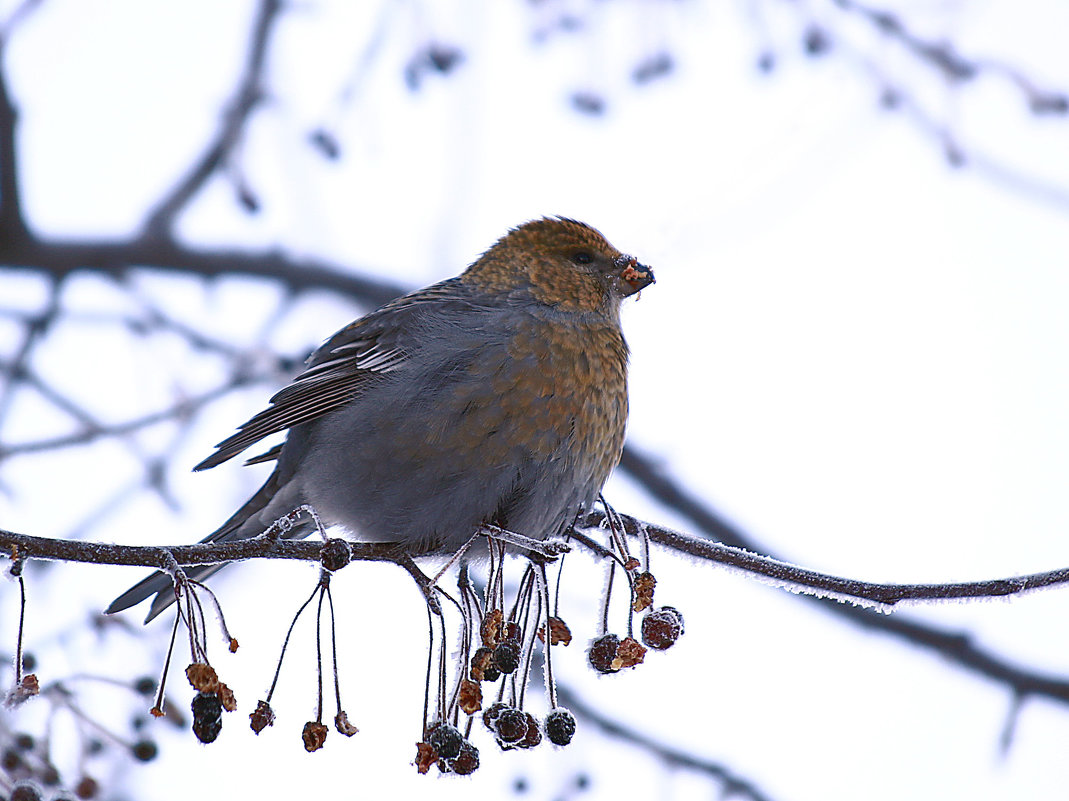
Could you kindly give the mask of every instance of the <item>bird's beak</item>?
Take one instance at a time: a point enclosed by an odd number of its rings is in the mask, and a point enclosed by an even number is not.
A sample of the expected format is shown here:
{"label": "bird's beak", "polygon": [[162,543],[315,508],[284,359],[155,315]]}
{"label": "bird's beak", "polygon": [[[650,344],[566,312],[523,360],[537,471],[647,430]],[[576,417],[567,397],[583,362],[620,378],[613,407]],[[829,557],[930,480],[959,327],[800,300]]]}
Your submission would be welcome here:
{"label": "bird's beak", "polygon": [[622,296],[626,297],[634,294],[655,282],[654,276],[650,268],[639,263],[633,256],[622,256],[617,259],[617,265],[622,269],[618,275],[618,285]]}

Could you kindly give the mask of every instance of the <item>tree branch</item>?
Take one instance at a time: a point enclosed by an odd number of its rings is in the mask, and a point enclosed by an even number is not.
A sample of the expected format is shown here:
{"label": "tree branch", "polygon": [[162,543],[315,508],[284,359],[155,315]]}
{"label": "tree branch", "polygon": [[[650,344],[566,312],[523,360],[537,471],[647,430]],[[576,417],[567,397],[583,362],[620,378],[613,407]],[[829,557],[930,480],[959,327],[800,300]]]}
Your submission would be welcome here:
{"label": "tree branch", "polygon": [[707,540],[694,538],[685,534],[651,524],[617,512],[629,534],[636,534],[644,530],[652,541],[675,551],[743,570],[748,573],[769,578],[788,589],[832,599],[864,604],[891,607],[904,601],[916,601],[1004,597],[1032,590],[1069,583],[1069,567],[1021,576],[969,582],[924,584],[877,583],[835,576],[811,570],[735,547]]}
{"label": "tree branch", "polygon": [[202,154],[191,166],[186,175],[156,205],[149,213],[144,224],[144,231],[149,237],[164,238],[169,236],[176,216],[200,190],[209,178],[226,160],[242,137],[245,126],[253,111],[264,98],[263,79],[268,40],[282,6],[281,0],[261,0],[254,23],[245,66],[240,76],[233,97],[223,115],[219,129]]}
{"label": "tree branch", "polygon": [[[613,514],[624,522],[627,533],[634,535],[645,532],[651,541],[675,551],[733,567],[754,575],[771,578],[787,589],[815,594],[821,597],[889,607],[906,600],[915,601],[1001,597],[1069,582],[1069,567],[1020,577],[960,583],[919,584],[875,583],[825,574],[720,543],[699,539],[622,514]],[[273,538],[265,537],[222,543],[159,547],[125,546],[28,536],[0,529],[0,551],[20,556],[102,564],[160,566],[160,555],[169,552],[180,565],[211,564],[261,557],[308,559],[318,558],[318,543],[306,543],[307,548],[275,553]],[[392,545],[383,552],[380,543],[357,542],[353,558],[377,561],[385,560],[399,563],[396,546]],[[508,540],[517,535],[489,525],[475,533]],[[584,527],[597,527],[608,521],[599,512],[583,521]]]}
{"label": "tree branch", "polygon": [[[81,429],[73,433],[7,445],[0,442],[0,462],[15,456],[88,444],[102,438],[126,436],[139,430],[162,423],[179,421],[189,417],[223,396],[243,387],[266,379],[263,375],[240,376],[214,389],[196,396],[182,399],[165,409],[153,412],[118,423],[105,425],[92,420],[82,422]],[[0,359],[0,372],[11,372],[4,360]]]}
{"label": "tree branch", "polygon": [[1063,91],[1041,89],[1021,72],[1005,64],[989,59],[969,58],[959,53],[951,42],[929,41],[912,32],[898,15],[890,11],[850,0],[834,0],[834,5],[847,13],[852,13],[868,22],[878,33],[898,43],[921,61],[939,72],[941,77],[949,81],[963,82],[971,80],[986,72],[1002,75],[1024,94],[1029,110],[1036,115],[1064,115],[1069,113],[1069,96]]}
{"label": "tree branch", "polygon": [[[904,601],[916,602],[955,599],[996,598],[1069,583],[1069,567],[1020,576],[967,582],[920,584],[880,583],[840,577],[811,570],[736,547],[705,539],[700,539],[614,511],[613,518],[623,522],[625,531],[632,536],[645,535],[653,542],[674,551],[738,569],[751,575],[767,577],[784,589],[828,599],[882,608],[886,611]],[[610,517],[602,512],[592,512],[579,525],[584,528],[607,528],[610,524]],[[583,538],[579,540],[600,555],[606,555],[607,551]]]}
{"label": "tree branch", "polygon": [[[819,605],[823,610],[842,617],[857,626],[897,637],[918,647],[935,651],[953,663],[1009,686],[1018,698],[1034,695],[1069,703],[1069,680],[1040,675],[1020,668],[976,646],[967,634],[943,630],[898,616],[880,614],[872,610],[836,602],[831,598],[802,594],[800,598]],[[753,541],[718,515],[667,475],[655,461],[632,446],[627,446],[620,466],[653,496],[670,508],[691,520],[704,535],[742,549],[753,550]],[[1052,576],[1066,571],[1052,571]]]}
{"label": "tree branch", "polygon": [[[17,560],[30,558],[57,561],[122,566],[136,566],[163,569],[176,564],[181,567],[210,564],[219,564],[252,559],[290,559],[319,562],[324,545],[320,541],[262,537],[224,542],[174,546],[133,546],[47,538],[21,534],[0,529],[0,551]],[[408,568],[409,558],[392,543],[349,542],[353,561],[387,561]]]}
{"label": "tree branch", "polygon": [[294,258],[277,249],[257,251],[233,249],[191,248],[178,243],[169,237],[159,240],[147,237],[113,240],[77,240],[13,241],[0,237],[0,260],[7,266],[28,268],[61,279],[79,270],[91,270],[120,278],[137,268],[152,268],[205,277],[229,275],[245,275],[275,279],[293,292],[311,289],[331,290],[375,306],[388,302],[405,291],[399,284],[348,272],[338,265],[316,258]]}
{"label": "tree branch", "polygon": [[9,92],[5,60],[8,32],[6,29],[0,39],[0,241],[15,238],[20,240],[30,237],[23,218],[19,183],[16,135],[18,113]]}

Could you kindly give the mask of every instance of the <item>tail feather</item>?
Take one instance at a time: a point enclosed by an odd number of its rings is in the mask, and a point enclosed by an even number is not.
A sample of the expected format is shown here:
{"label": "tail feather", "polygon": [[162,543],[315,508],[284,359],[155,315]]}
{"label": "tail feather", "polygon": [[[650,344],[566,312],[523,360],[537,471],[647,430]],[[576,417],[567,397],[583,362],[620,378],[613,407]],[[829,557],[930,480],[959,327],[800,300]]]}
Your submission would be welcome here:
{"label": "tail feather", "polygon": [[[157,571],[129,589],[113,601],[105,610],[105,614],[113,614],[129,608],[155,595],[144,623],[149,622],[175,602],[172,577],[164,571]],[[203,539],[202,543],[223,542],[242,538],[235,536],[246,522],[265,508],[272,499],[279,487],[279,471],[277,467],[262,487],[220,527]],[[192,580],[203,581],[223,568],[225,564],[199,566],[186,569],[186,575]],[[303,525],[297,525],[287,533],[287,537],[298,538],[306,536],[307,528]],[[260,531],[246,532],[246,536],[256,536]]]}
{"label": "tail feather", "polygon": [[[158,571],[142,580],[115,599],[105,610],[103,614],[113,614],[131,607],[143,601],[151,595],[157,595],[157,600],[153,606],[166,594],[172,590],[172,581],[170,576],[166,573]],[[160,611],[175,600],[172,596]],[[151,620],[156,615],[151,612],[145,622]]]}

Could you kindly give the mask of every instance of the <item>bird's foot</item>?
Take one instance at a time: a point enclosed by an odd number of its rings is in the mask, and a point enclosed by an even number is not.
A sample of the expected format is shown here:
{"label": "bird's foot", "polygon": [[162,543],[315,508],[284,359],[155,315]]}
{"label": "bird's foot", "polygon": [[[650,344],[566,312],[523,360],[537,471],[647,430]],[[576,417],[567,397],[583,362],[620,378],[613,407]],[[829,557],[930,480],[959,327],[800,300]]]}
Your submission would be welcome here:
{"label": "bird's foot", "polygon": [[570,551],[570,545],[565,541],[558,539],[539,540],[490,524],[484,524],[478,532],[490,538],[511,544],[543,557],[551,562],[561,555]]}

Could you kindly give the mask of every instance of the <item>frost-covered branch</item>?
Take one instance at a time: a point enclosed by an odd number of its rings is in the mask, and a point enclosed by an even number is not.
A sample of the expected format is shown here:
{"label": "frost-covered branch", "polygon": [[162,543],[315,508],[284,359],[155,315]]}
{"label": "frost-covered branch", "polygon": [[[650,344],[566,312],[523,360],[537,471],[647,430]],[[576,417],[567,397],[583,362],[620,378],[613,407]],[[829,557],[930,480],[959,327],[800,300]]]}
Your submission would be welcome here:
{"label": "frost-covered branch", "polygon": [[[35,559],[103,565],[134,566],[163,569],[176,565],[180,567],[208,564],[219,564],[252,559],[280,559],[320,561],[324,544],[317,541],[264,537],[216,543],[172,546],[135,546],[38,537],[0,529],[0,552],[18,560]],[[387,543],[355,543],[350,543],[353,561],[386,561],[400,564],[405,559],[394,545]]]}
{"label": "frost-covered branch", "polygon": [[[1000,656],[978,647],[967,633],[945,630],[898,615],[888,615],[814,594],[799,594],[800,599],[817,604],[822,610],[845,619],[856,626],[896,637],[916,647],[935,651],[952,663],[1004,684],[1019,698],[1031,695],[1046,697],[1065,702],[1069,701],[1069,681],[1017,666]],[[620,467],[659,501],[689,520],[703,536],[743,551],[765,550],[741,530],[732,525],[672,477],[655,458],[630,445],[625,451]],[[1037,576],[1049,576],[1052,584],[1064,583],[1062,569]],[[1011,587],[1020,577],[994,581],[1007,581]]]}
{"label": "frost-covered branch", "polygon": [[[761,579],[766,579],[785,590],[887,610],[903,602],[919,603],[955,599],[972,599],[1005,597],[1035,590],[1069,584],[1069,567],[1025,575],[968,582],[934,583],[879,583],[821,573],[734,546],[689,535],[614,512],[615,517],[623,522],[627,535],[643,536],[666,549],[733,568]],[[602,511],[594,511],[582,521],[582,528],[606,528],[611,522]],[[597,553],[602,549],[579,534],[582,542]]]}
{"label": "frost-covered branch", "polygon": [[[884,608],[906,601],[915,602],[1001,597],[1069,583],[1069,567],[1030,575],[971,582],[924,584],[878,583],[825,574],[724,544],[698,538],[614,512],[624,522],[627,533],[633,536],[643,535],[667,549],[732,567],[760,578],[766,578],[791,591]],[[207,544],[166,546],[130,546],[29,536],[0,529],[0,551],[20,559],[32,558],[111,565],[127,565],[163,568],[176,562],[179,566],[222,563],[257,558],[319,560],[321,544],[266,537]],[[360,561],[400,561],[396,544],[352,542],[352,559]],[[597,512],[584,519],[583,527],[608,525],[603,513]],[[484,533],[509,540],[518,536],[489,525]]]}
{"label": "frost-covered branch", "polygon": [[822,573],[732,546],[699,538],[637,520],[626,515],[620,515],[632,535],[646,531],[651,541],[674,551],[738,569],[756,576],[766,578],[788,590],[880,608],[888,608],[903,602],[919,602],[955,599],[997,598],[1069,583],[1069,567],[1025,575],[968,582],[936,583],[876,583]]}

